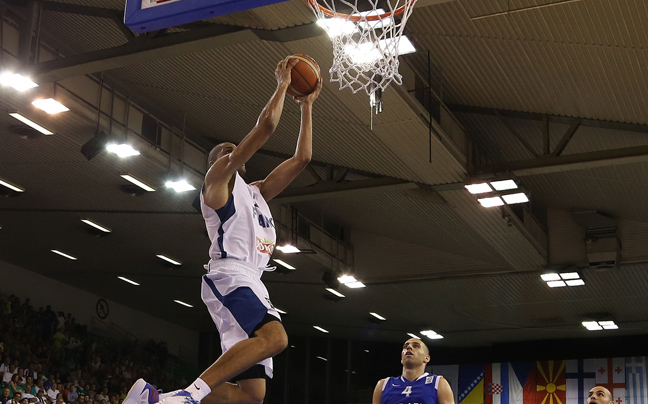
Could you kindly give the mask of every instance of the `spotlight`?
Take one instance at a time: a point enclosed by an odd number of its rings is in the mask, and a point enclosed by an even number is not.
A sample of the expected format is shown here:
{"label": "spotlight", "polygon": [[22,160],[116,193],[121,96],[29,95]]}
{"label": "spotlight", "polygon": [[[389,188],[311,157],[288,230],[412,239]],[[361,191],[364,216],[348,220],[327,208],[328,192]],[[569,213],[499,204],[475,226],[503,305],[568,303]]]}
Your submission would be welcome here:
{"label": "spotlight", "polygon": [[89,160],[90,160],[97,156],[104,149],[111,139],[111,136],[107,133],[103,131],[100,131],[90,140],[83,145],[81,149],[81,153]]}

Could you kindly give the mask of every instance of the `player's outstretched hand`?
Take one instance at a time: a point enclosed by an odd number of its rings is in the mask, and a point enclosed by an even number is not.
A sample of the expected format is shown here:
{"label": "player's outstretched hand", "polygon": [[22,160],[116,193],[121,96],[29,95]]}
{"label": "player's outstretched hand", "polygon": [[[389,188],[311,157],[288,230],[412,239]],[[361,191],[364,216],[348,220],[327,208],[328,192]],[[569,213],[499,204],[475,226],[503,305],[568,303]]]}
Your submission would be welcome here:
{"label": "player's outstretched hand", "polygon": [[316,87],[313,92],[306,96],[297,98],[298,97],[293,97],[300,106],[306,103],[311,104],[317,99],[322,89],[322,78],[318,79]]}
{"label": "player's outstretched hand", "polygon": [[300,61],[297,59],[293,59],[293,61],[289,63],[289,57],[288,57],[279,62],[276,69],[275,74],[277,81],[279,86],[283,84],[287,86],[291,83],[291,69]]}

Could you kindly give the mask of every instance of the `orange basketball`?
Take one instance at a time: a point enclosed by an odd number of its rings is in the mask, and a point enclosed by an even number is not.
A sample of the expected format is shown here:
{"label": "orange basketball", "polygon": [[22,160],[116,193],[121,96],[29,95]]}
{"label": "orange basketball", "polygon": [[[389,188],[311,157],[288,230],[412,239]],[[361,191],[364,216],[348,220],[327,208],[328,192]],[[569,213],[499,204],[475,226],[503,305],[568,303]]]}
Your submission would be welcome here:
{"label": "orange basketball", "polygon": [[290,55],[288,63],[292,63],[293,59],[299,60],[297,64],[292,68],[291,75],[291,83],[287,91],[290,94],[296,97],[302,97],[308,95],[314,91],[317,85],[317,81],[321,76],[319,67],[316,61],[307,55],[301,54]]}

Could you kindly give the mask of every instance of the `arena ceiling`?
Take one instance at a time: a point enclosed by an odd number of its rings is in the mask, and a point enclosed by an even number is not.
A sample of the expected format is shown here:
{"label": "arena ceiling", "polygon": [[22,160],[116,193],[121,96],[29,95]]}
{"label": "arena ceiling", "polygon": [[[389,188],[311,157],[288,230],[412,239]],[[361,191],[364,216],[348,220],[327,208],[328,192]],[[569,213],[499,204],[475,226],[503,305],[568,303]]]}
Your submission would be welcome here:
{"label": "arena ceiling", "polygon": [[[297,268],[289,273],[264,274],[274,304],[287,312],[285,323],[289,332],[316,335],[313,324],[326,328],[334,338],[402,341],[408,333],[430,328],[445,336],[433,345],[463,347],[524,340],[645,334],[648,327],[648,124],[647,47],[648,8],[643,0],[584,0],[547,7],[545,0],[420,0],[405,31],[420,52],[400,58],[406,81],[405,87],[391,86],[384,95],[385,112],[375,117],[372,130],[366,94],[341,90],[327,80],[314,111],[314,152],[312,166],[272,205],[275,212],[292,208],[318,228],[337,234],[354,252],[343,264],[314,238],[298,241],[316,252],[281,257]],[[178,144],[150,146],[142,156],[122,160],[104,153],[89,161],[78,151],[96,132],[97,100],[75,101],[69,113],[39,119],[57,130],[55,135],[32,138],[17,134],[13,118],[0,113],[0,177],[27,189],[22,195],[0,199],[0,259],[195,330],[213,330],[211,321],[199,298],[199,282],[209,247],[201,217],[191,205],[197,193],[175,194],[161,186],[180,152]],[[333,61],[330,41],[303,0],[293,0],[145,35],[136,35],[122,25],[123,1],[61,0],[43,2],[38,39],[55,57],[26,67],[38,77],[42,94],[55,88],[62,97],[84,75],[127,98],[203,152],[222,140],[238,142],[248,133],[274,88],[273,66],[288,54],[305,53],[315,58],[325,73]],[[484,208],[462,187],[478,177],[511,174],[530,192],[532,203],[525,208]],[[298,106],[287,105],[279,128],[260,153],[248,163],[248,180],[262,178],[294,150],[299,120]],[[588,267],[585,221],[574,210],[610,222],[621,245],[621,258],[614,269],[598,270]],[[31,11],[27,1],[2,0],[4,65],[16,65],[18,45],[7,30],[27,27]],[[338,289],[347,296],[333,301],[321,278],[327,270],[342,272],[346,265],[367,286],[363,289]],[[539,276],[550,270],[578,270],[586,285],[550,289]],[[136,198],[121,191],[123,172],[138,173],[160,189]],[[0,109],[30,111],[31,97],[2,87]],[[593,333],[583,329],[582,320],[610,318],[620,329]],[[111,234],[100,238],[88,230],[82,219],[88,217],[113,229]],[[511,4],[528,10],[480,19],[473,18],[507,9]],[[162,252],[183,262],[181,267],[172,267],[155,257]],[[71,252],[80,259],[72,262],[51,253],[52,248]],[[440,102],[422,103],[427,86]],[[116,278],[122,275],[142,283],[137,289]],[[194,304],[192,310],[175,304],[174,298]],[[386,321],[372,321],[369,312],[380,313]]]}

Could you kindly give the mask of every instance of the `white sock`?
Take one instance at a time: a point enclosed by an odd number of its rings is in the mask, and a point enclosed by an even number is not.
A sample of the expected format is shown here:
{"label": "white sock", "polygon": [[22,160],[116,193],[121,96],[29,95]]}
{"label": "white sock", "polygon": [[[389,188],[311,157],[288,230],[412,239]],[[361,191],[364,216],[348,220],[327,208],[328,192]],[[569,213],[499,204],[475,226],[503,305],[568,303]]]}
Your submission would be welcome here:
{"label": "white sock", "polygon": [[163,393],[159,395],[159,401],[161,401],[182,391],[183,390],[176,390],[171,392],[165,393]]}
{"label": "white sock", "polygon": [[199,402],[211,392],[210,388],[201,378],[197,378],[189,387],[184,390],[189,392],[193,399]]}

